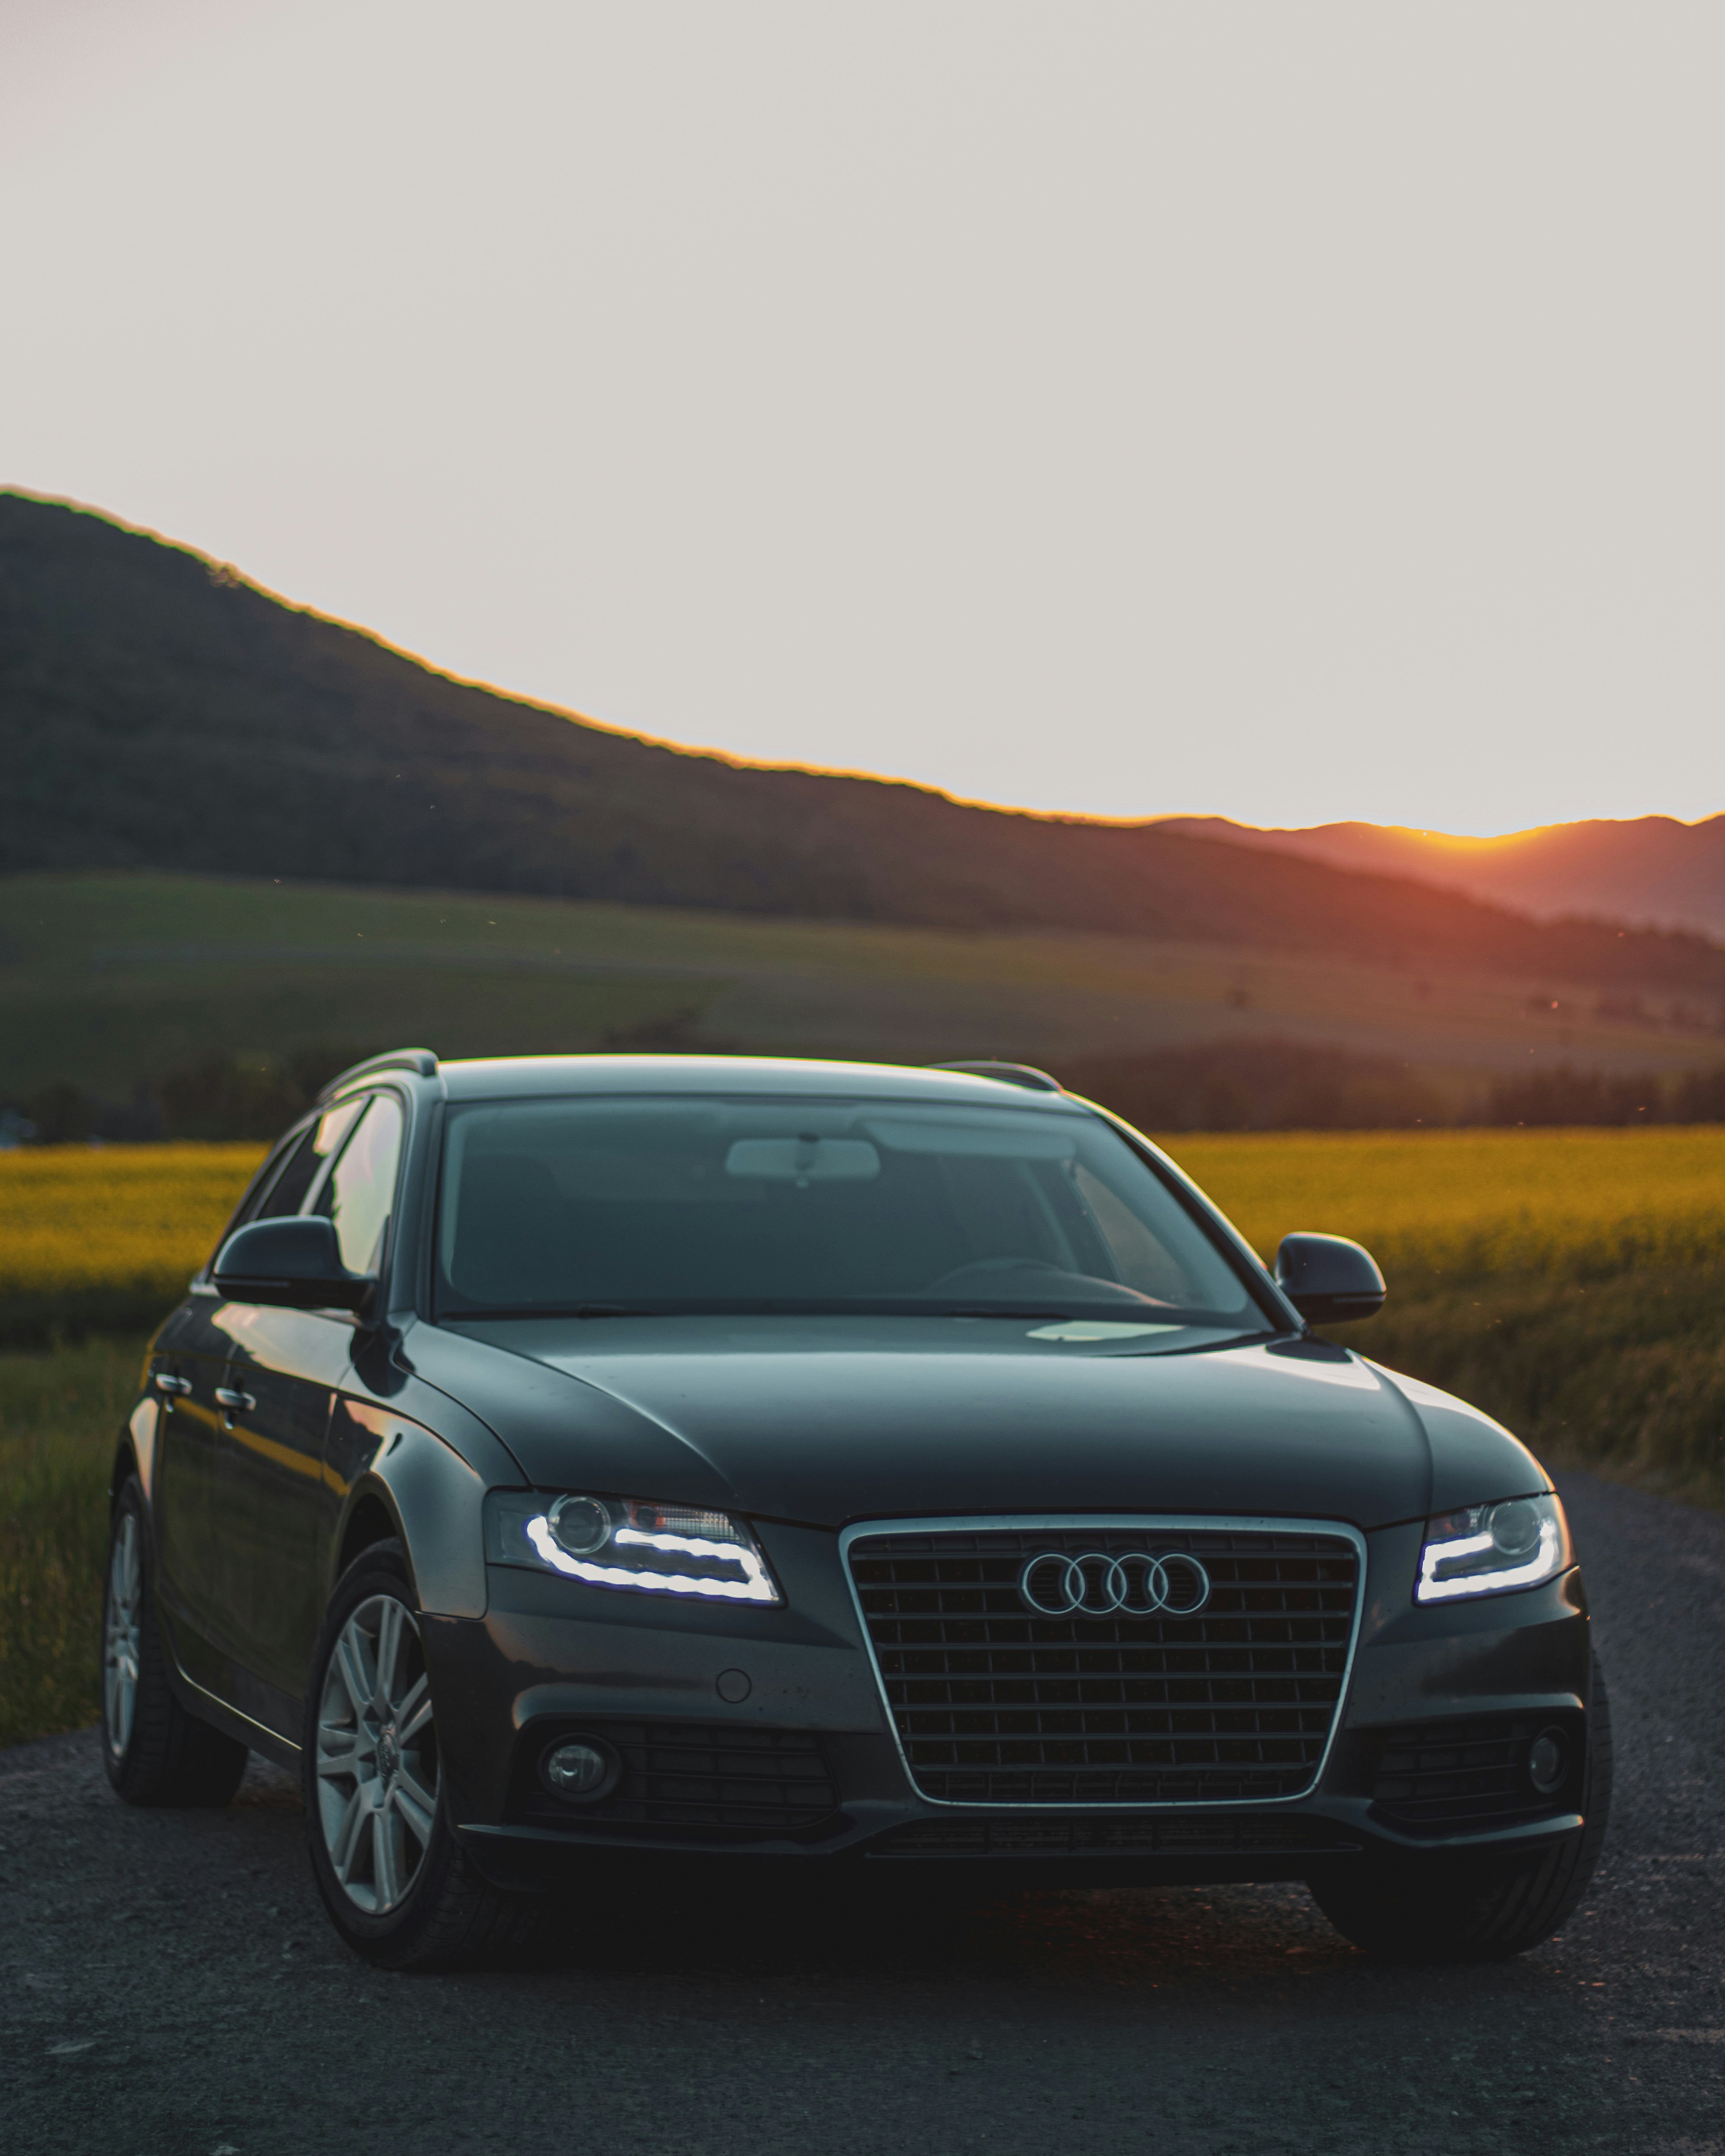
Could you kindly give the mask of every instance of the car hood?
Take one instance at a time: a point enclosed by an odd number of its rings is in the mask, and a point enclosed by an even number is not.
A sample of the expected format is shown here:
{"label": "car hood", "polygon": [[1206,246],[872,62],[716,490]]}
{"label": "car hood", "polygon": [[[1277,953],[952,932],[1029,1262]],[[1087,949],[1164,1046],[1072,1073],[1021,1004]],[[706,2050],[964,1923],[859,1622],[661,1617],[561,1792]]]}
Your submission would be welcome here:
{"label": "car hood", "polygon": [[1508,1433],[1446,1395],[1404,1383],[1347,1351],[1313,1341],[1233,1342],[1195,1332],[1101,1342],[1039,1337],[1028,1322],[992,1319],[734,1319],[699,1317],[511,1321],[412,1330],[401,1351],[415,1372],[490,1424],[534,1485],[704,1503],[760,1517],[836,1527],[860,1518],[1009,1512],[1153,1512],[1338,1518],[1368,1527],[1546,1486],[1546,1478]]}

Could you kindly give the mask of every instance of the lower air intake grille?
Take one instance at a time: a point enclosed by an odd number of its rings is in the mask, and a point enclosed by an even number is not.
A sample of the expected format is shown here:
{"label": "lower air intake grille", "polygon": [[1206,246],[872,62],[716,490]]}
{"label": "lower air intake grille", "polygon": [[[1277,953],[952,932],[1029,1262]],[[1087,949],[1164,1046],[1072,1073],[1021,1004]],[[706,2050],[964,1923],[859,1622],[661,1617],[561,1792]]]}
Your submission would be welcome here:
{"label": "lower air intake grille", "polygon": [[1339,1853],[1358,1850],[1359,1844],[1321,1821],[1288,1816],[1259,1817],[1219,1812],[1205,1818],[1079,1819],[1018,1815],[983,1820],[929,1820],[896,1829],[870,1848],[871,1857],[1062,1856],[1070,1855],[1245,1856],[1289,1853]]}
{"label": "lower air intake grille", "polygon": [[[1358,1563],[1354,1543],[1337,1535],[1232,1529],[1027,1528],[859,1537],[850,1547],[849,1562],[895,1722],[916,1784],[927,1798],[957,1803],[1127,1804],[1253,1801],[1301,1794],[1314,1783],[1339,1705],[1353,1633]],[[1018,1584],[1028,1560],[1041,1553],[1162,1556],[1177,1551],[1199,1561],[1210,1584],[1208,1599],[1195,1614],[1043,1616],[1025,1606]]]}
{"label": "lower air intake grille", "polygon": [[1376,1809],[1389,1820],[1414,1832],[1478,1832],[1549,1814],[1573,1801],[1563,1787],[1544,1795],[1532,1789],[1526,1768],[1530,1746],[1538,1732],[1568,1717],[1545,1717],[1450,1721],[1392,1731],[1386,1735],[1372,1793]]}
{"label": "lower air intake grille", "polygon": [[[577,1723],[536,1725],[522,1738],[511,1782],[508,1815],[519,1823],[584,1830],[605,1826],[704,1840],[772,1836],[818,1827],[834,1815],[839,1800],[819,1738],[808,1733],[716,1724],[680,1724],[595,1720]],[[568,1804],[552,1795],[538,1779],[538,1760],[548,1746],[581,1734],[601,1737],[615,1748],[623,1763],[623,1775],[613,1794],[595,1804]]]}

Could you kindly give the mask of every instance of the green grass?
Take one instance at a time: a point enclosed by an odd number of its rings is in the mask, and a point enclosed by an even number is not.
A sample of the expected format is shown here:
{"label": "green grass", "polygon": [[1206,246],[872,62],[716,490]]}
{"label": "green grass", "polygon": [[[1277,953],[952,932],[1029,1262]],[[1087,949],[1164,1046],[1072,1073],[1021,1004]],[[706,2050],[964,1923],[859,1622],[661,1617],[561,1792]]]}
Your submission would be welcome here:
{"label": "green grass", "polygon": [[113,1100],[208,1055],[285,1054],[306,1046],[425,1045],[446,1055],[588,1050],[619,1040],[913,1061],[997,1055],[1059,1065],[1077,1056],[1250,1035],[1327,1042],[1407,1060],[1455,1106],[1487,1076],[1568,1060],[1591,1068],[1676,1070],[1717,1062],[1717,1037],[1600,1019],[1591,992],[1553,1012],[1543,983],[1503,976],[1277,954],[1097,932],[964,932],[603,903],[139,874],[41,875],[0,878],[0,1101],[65,1078]]}
{"label": "green grass", "polygon": [[0,1354],[0,1746],[89,1724],[99,1712],[98,1662],[101,1575],[105,1546],[107,1484],[117,1432],[135,1398],[144,1341],[135,1337],[97,1338],[39,1354]]}

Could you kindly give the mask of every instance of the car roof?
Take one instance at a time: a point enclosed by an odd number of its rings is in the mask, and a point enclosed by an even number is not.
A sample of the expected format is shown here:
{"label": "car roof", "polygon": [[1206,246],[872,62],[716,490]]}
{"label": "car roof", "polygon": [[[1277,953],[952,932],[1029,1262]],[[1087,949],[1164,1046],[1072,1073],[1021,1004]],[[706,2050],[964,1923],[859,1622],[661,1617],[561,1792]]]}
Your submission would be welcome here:
{"label": "car roof", "polygon": [[629,1093],[658,1094],[862,1096],[1034,1109],[1057,1113],[1090,1112],[1068,1095],[1027,1088],[1008,1081],[968,1073],[865,1062],[791,1058],[595,1054],[590,1055],[512,1057],[440,1061],[438,1068],[451,1101]]}

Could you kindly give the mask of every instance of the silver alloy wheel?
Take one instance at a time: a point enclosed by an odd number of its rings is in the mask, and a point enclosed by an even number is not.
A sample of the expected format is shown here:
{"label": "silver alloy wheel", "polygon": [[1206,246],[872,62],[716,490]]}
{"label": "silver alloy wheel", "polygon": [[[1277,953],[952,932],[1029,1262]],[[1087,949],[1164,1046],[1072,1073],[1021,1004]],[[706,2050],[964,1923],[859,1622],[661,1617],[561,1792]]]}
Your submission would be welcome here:
{"label": "silver alloy wheel", "polygon": [[128,1508],[122,1514],[111,1549],[103,1648],[103,1725],[110,1754],[117,1761],[125,1755],[132,1735],[140,1676],[142,1576],[139,1523],[136,1513]]}
{"label": "silver alloy wheel", "polygon": [[418,1630],[413,1614],[395,1596],[380,1594],[361,1604],[342,1627],[326,1671],[318,1714],[316,1765],[320,1820],[331,1866],[348,1898],[369,1915],[382,1915],[398,1905],[413,1888],[433,1834],[438,1799],[439,1768],[432,1705]]}

